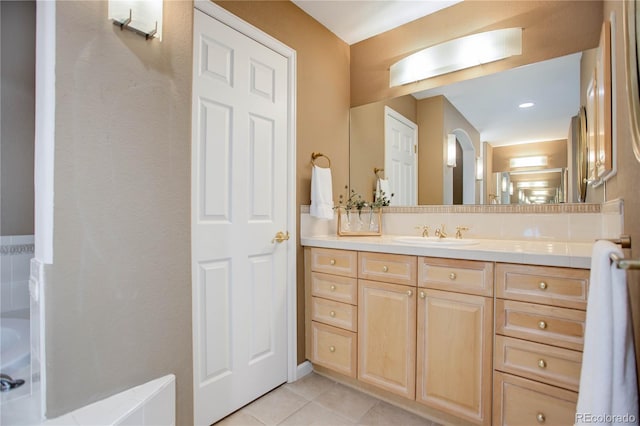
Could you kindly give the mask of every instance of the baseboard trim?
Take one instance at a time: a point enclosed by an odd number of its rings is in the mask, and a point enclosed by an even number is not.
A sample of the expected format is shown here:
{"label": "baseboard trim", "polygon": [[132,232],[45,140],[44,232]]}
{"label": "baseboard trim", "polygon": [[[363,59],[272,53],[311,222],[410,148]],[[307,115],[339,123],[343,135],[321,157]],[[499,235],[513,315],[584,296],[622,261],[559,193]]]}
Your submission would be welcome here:
{"label": "baseboard trim", "polygon": [[296,376],[294,381],[296,381],[313,372],[313,365],[308,361],[304,361],[304,362],[298,365],[296,371]]}

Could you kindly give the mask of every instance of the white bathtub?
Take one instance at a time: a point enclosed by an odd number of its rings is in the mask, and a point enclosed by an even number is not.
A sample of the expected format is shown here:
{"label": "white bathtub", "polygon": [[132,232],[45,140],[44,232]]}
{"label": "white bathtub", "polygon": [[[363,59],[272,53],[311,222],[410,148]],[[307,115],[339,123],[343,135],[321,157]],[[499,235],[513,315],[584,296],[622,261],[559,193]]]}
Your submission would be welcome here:
{"label": "white bathtub", "polygon": [[30,337],[29,320],[24,319],[6,318],[0,318],[0,371],[1,373],[10,375],[27,366],[30,361]]}

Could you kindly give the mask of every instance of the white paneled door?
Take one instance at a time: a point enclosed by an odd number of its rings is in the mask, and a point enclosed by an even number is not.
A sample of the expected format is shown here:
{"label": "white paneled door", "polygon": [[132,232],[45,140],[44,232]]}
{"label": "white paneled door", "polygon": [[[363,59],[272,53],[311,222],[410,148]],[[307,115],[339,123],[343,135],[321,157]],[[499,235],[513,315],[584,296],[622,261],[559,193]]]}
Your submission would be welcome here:
{"label": "white paneled door", "polygon": [[273,239],[280,230],[286,235],[288,220],[288,159],[289,123],[288,63],[284,56],[196,9],[194,13],[194,53],[192,123],[192,253],[194,409],[196,425],[211,424],[286,381],[288,376],[287,315],[287,283],[289,262],[293,241]]}
{"label": "white paneled door", "polygon": [[417,205],[417,158],[418,126],[408,119],[389,107],[385,106],[385,174],[389,181],[390,192],[395,195],[391,199],[391,205]]}

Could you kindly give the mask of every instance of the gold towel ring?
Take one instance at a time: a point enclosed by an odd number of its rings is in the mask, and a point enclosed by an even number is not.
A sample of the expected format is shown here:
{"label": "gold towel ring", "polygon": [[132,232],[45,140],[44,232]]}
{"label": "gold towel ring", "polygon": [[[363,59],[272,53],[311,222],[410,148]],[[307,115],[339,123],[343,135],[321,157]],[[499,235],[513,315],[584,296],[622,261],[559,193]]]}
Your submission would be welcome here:
{"label": "gold towel ring", "polygon": [[315,160],[320,157],[324,157],[327,160],[329,169],[331,166],[331,162],[328,156],[318,152],[312,152],[311,157],[311,162],[314,166],[316,165]]}
{"label": "gold towel ring", "polygon": [[380,172],[384,172],[384,170],[383,168],[379,168],[375,167],[373,170],[375,175],[376,175],[377,178],[381,178],[379,174]]}

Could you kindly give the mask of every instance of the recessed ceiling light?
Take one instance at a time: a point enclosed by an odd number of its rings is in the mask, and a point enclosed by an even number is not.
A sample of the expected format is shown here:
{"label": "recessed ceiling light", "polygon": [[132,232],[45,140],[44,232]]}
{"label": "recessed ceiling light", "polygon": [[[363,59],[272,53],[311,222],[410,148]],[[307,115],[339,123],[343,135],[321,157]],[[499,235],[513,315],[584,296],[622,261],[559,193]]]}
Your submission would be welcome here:
{"label": "recessed ceiling light", "polygon": [[533,102],[525,102],[520,104],[519,107],[520,108],[524,109],[532,107],[535,105]]}

